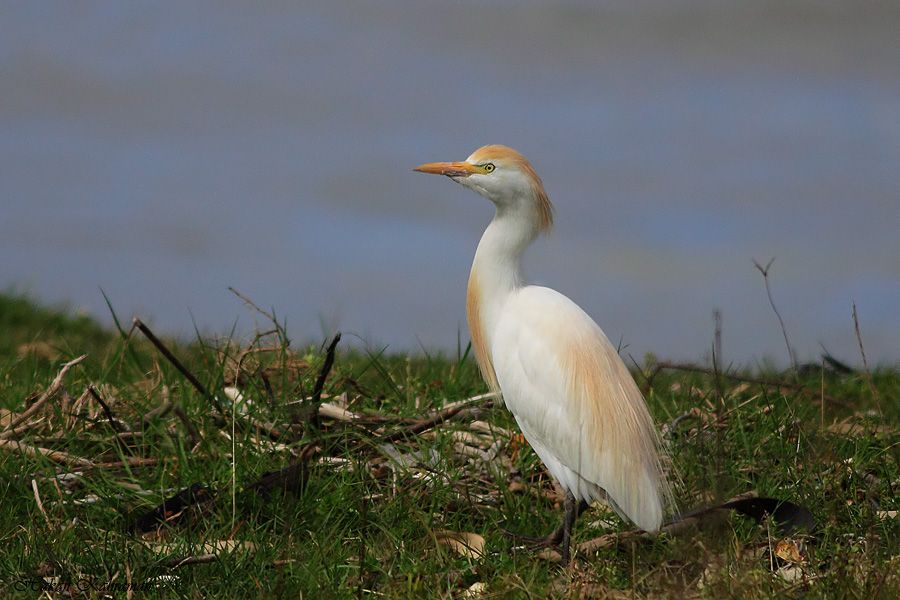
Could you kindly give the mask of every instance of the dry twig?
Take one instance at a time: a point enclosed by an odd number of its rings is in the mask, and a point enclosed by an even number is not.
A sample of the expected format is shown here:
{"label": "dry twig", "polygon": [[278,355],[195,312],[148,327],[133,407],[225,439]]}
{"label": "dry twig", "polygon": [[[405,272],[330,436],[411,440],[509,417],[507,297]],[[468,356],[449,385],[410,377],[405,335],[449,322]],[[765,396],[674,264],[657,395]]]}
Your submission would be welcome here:
{"label": "dry twig", "polygon": [[[863,362],[864,370],[867,382],[874,400],[875,400],[876,404],[879,403],[879,399],[877,391],[875,387],[871,372],[868,365],[860,330],[856,304],[853,301],[852,306],[852,316],[854,324],[856,336]],[[879,405],[879,413],[881,411]]]}
{"label": "dry twig", "polygon": [[417,434],[432,428],[455,416],[464,410],[474,405],[496,397],[499,394],[493,393],[489,393],[480,395],[461,401],[454,402],[447,405],[442,409],[433,413],[431,416],[414,423],[405,428],[401,428],[389,434],[382,436],[378,441],[379,444],[389,443],[405,437]]}
{"label": "dry twig", "polygon": [[84,361],[88,355],[82,355],[64,364],[59,372],[45,392],[29,407],[21,413],[7,426],[6,430],[0,433],[0,440],[5,439],[11,436],[13,431],[22,423],[41,409],[46,402],[57,394],[62,388],[62,384],[63,380],[70,369]]}
{"label": "dry twig", "polygon": [[211,402],[220,414],[225,415],[217,397],[210,393],[207,389],[192,372],[187,369],[183,364],[143,322],[139,318],[135,317],[133,321],[134,326],[138,328],[157,349],[189,382],[197,391]]}
{"label": "dry twig", "polygon": [[244,295],[229,285],[228,290],[236,296],[248,306],[267,318],[271,322],[272,322],[281,341],[284,346],[288,346],[290,343],[285,331],[278,322],[274,314],[261,308],[248,297]]}
{"label": "dry twig", "polygon": [[32,477],[31,483],[36,504],[43,517],[49,530],[51,527],[51,523],[48,515],[43,505],[39,492],[36,480]]}
{"label": "dry twig", "polygon": [[797,373],[797,362],[795,353],[790,343],[784,321],[774,302],[771,292],[768,275],[771,266],[776,258],[772,258],[763,268],[757,261],[753,260],[753,263],[763,276],[765,287],[770,304],[778,319],[783,335],[789,356],[790,363],[793,371]]}
{"label": "dry twig", "polygon": [[87,389],[90,394],[100,405],[109,423],[114,430],[119,431],[126,429],[123,422],[115,418],[115,417],[107,403],[103,399],[97,390],[94,385],[89,385]]}
{"label": "dry twig", "polygon": [[327,347],[325,359],[315,382],[312,395],[310,401],[309,423],[314,427],[319,427],[319,407],[321,403],[321,397],[328,376],[334,363],[335,353],[337,345],[340,341],[341,337],[341,333],[337,332]]}
{"label": "dry twig", "polygon": [[95,465],[92,461],[66,453],[66,452],[33,446],[17,441],[5,439],[0,439],[0,448],[5,448],[19,451],[25,455],[33,457],[44,456],[56,462],[62,462],[77,465],[83,467],[91,467]]}

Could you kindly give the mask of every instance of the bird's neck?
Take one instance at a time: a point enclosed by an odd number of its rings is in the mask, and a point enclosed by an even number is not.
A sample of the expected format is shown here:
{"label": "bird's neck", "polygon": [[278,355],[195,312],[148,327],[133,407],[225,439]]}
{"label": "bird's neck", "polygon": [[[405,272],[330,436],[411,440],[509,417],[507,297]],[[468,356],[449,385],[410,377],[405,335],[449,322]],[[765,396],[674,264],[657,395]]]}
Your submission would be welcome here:
{"label": "bird's neck", "polygon": [[521,257],[525,250],[537,235],[537,229],[529,215],[500,209],[485,231],[477,248],[470,277],[470,286],[473,278],[477,278],[476,284],[484,301],[497,300],[501,301],[511,292],[523,285],[523,277],[521,267]]}
{"label": "bird's neck", "polygon": [[509,211],[499,210],[485,231],[477,248],[469,278],[467,294],[467,315],[475,357],[488,385],[496,390],[497,384],[492,365],[491,354],[491,337],[504,303],[511,293],[524,285],[521,267],[521,258],[524,251],[537,235],[537,228],[528,216]]}

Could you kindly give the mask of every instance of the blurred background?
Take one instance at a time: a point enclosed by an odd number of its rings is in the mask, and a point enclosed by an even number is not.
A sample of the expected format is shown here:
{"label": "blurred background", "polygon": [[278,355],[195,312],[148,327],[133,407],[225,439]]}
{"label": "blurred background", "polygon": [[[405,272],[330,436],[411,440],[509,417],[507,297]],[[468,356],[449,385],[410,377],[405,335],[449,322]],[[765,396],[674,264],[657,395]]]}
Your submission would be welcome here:
{"label": "blurred background", "polygon": [[870,362],[900,362],[900,4],[895,2],[583,1],[528,1],[384,2],[230,3],[217,2],[5,3],[0,14],[0,289],[27,292],[43,302],[65,302],[110,323],[101,286],[121,316],[141,315],[160,332],[191,337],[194,321],[204,333],[251,332],[258,318],[227,290],[230,285],[285,318],[294,340],[317,341],[337,328],[358,335],[357,344],[389,345],[390,350],[456,350],[458,332],[466,344],[464,289],[475,246],[492,213],[489,203],[451,182],[410,172],[421,161],[462,159],[483,143],[505,143],[525,153],[540,172],[557,209],[557,229],[527,255],[529,279],[560,289],[579,303],[635,358],[650,350],[665,359],[703,360],[713,343],[713,309],[722,310],[724,361],[788,363],[782,335],[753,262],[777,257],[770,274],[772,291],[800,360],[816,359],[822,346],[849,363],[860,363],[850,307],[855,300]]}

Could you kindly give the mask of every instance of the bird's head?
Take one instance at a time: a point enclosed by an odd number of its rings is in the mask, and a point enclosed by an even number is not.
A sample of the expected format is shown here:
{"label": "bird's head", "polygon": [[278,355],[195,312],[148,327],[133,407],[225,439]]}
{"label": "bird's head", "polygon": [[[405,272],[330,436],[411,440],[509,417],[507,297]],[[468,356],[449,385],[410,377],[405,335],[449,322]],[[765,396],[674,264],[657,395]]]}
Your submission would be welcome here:
{"label": "bird's head", "polygon": [[501,145],[486,145],[473,152],[466,160],[459,162],[439,162],[422,164],[413,170],[420,172],[447,176],[462,185],[473,190],[492,201],[501,210],[526,211],[535,218],[538,229],[542,231],[550,229],[553,221],[553,208],[539,176],[526,158],[514,149]]}

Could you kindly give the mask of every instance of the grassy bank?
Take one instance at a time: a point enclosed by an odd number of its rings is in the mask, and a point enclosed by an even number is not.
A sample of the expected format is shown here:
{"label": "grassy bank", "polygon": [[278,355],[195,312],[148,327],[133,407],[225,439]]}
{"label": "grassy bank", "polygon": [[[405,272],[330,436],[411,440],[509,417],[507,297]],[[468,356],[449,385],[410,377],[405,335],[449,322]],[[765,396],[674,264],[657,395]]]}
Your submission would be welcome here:
{"label": "grassy bank", "polygon": [[[828,366],[791,373],[708,372],[650,361],[635,375],[664,434],[680,483],[676,499],[683,510],[753,491],[809,507],[819,525],[815,532],[780,536],[775,523],[727,515],[704,520],[699,527],[647,541],[585,544],[574,567],[562,571],[552,554],[518,547],[502,530],[538,536],[557,526],[562,499],[503,407],[477,397],[486,391],[464,348],[459,356],[407,357],[338,348],[332,368],[326,368],[325,348],[288,346],[284,330],[245,340],[161,341],[197,380],[193,385],[144,333],[123,322],[120,332],[16,297],[0,296],[0,596],[34,598],[40,588],[52,595],[222,596],[355,597],[758,597],[786,596],[900,598],[900,522],[897,492],[900,487],[900,374],[894,370],[837,372]],[[631,527],[597,506],[576,524],[577,544]],[[158,516],[166,523],[141,518],[167,498],[196,484],[191,501]],[[299,460],[303,468],[269,477],[270,486],[254,482]],[[86,358],[63,371],[63,365],[85,354]]]}

